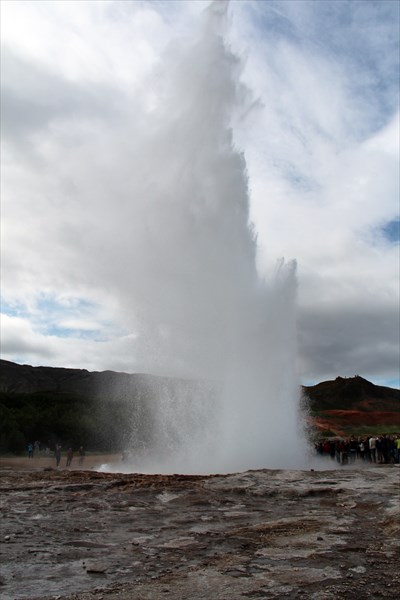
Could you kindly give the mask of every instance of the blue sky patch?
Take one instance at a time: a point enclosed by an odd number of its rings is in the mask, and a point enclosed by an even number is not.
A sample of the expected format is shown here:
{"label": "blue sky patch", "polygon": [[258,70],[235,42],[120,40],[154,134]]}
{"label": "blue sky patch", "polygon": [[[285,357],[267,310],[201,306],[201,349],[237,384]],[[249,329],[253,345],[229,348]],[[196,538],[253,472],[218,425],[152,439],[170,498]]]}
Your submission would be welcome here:
{"label": "blue sky patch", "polygon": [[389,241],[395,243],[399,243],[400,241],[400,217],[399,219],[393,220],[387,223],[382,229],[385,236]]}
{"label": "blue sky patch", "polygon": [[76,297],[68,297],[58,298],[54,295],[41,293],[30,305],[20,302],[9,301],[4,298],[1,299],[1,307],[2,313],[11,317],[16,317],[29,320],[33,328],[44,335],[66,338],[95,339],[99,338],[99,330],[106,326],[98,320],[97,314],[98,307],[94,304],[85,299]]}

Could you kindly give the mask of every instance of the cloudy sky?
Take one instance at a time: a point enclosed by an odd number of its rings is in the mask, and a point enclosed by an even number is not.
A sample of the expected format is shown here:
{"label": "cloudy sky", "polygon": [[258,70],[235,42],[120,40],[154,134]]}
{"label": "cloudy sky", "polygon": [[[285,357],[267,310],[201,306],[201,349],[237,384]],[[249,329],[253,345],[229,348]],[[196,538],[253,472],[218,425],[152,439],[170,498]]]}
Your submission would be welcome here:
{"label": "cloudy sky", "polygon": [[[191,143],[183,135],[190,114],[197,114],[196,145],[202,134],[212,141],[212,124],[201,124],[203,106],[212,106],[212,77],[229,87],[221,69],[215,70],[191,48],[202,27],[207,1],[86,1],[29,2],[4,0],[1,4],[2,164],[2,358],[26,364],[133,371],[143,367],[138,350],[141,313],[146,312],[148,336],[152,327],[160,332],[160,305],[174,304],[185,311],[181,292],[191,277],[192,258],[186,214],[181,212],[191,180],[182,178],[182,159],[191,156]],[[224,89],[235,148],[246,161],[251,219],[257,239],[257,266],[260,277],[268,278],[280,258],[297,261],[297,366],[302,383],[359,374],[377,383],[399,386],[399,106],[398,83],[399,4],[392,0],[231,1],[225,43],[237,59],[229,67],[237,79],[234,108],[228,104],[233,90]],[[198,245],[196,251],[207,252],[211,272],[221,257],[224,268],[232,263],[244,234],[236,220],[224,246]],[[196,172],[205,186],[213,166],[205,156]],[[195,307],[201,311],[201,291],[210,296],[199,271]],[[201,87],[200,71],[208,65],[207,82]],[[173,285],[179,264],[179,284]],[[222,186],[230,195],[229,181]]]}

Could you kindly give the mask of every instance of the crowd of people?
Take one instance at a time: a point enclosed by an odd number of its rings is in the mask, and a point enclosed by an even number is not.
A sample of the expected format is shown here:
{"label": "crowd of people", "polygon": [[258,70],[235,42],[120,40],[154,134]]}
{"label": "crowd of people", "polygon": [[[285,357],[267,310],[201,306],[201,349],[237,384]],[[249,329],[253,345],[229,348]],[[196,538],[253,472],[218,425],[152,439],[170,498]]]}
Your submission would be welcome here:
{"label": "crowd of people", "polygon": [[322,440],[315,444],[315,448],[317,455],[328,457],[336,461],[340,464],[346,464],[353,463],[357,460],[376,464],[400,464],[400,434],[394,435],[381,434],[377,436],[353,437],[346,439],[341,438]]}
{"label": "crowd of people", "polygon": [[[321,440],[315,443],[315,451],[318,456],[329,457],[342,465],[352,463],[359,461],[377,464],[400,464],[400,434],[394,435],[383,434],[376,436],[356,437],[351,437],[347,439],[339,438]],[[50,450],[47,446],[42,448],[40,442],[36,441],[27,445],[28,458],[41,455],[46,456],[50,456]],[[60,444],[56,444],[54,452],[54,456],[56,461],[56,467],[60,467],[62,455],[62,448]],[[70,467],[74,457],[74,452],[71,446],[66,451],[66,467]],[[79,467],[83,465],[85,457],[85,450],[81,445],[78,451],[79,462],[78,460]]]}
{"label": "crowd of people", "polygon": [[[51,452],[50,448],[47,446],[43,446],[38,440],[33,443],[29,443],[27,446],[27,450],[28,458],[33,459],[34,457],[45,456],[50,456]],[[61,463],[62,453],[62,446],[59,444],[55,444],[54,455],[56,462],[56,467],[59,467]],[[68,447],[66,455],[66,466],[69,467],[71,466],[74,456],[74,452],[72,447]],[[83,446],[80,446],[78,451],[79,461],[79,466],[83,465],[85,457],[85,451]]]}
{"label": "crowd of people", "polygon": [[50,448],[47,448],[49,447],[42,445],[40,441],[36,440],[35,442],[32,442],[27,445],[27,449],[28,457],[32,459],[35,457],[42,456],[49,456],[50,454]]}

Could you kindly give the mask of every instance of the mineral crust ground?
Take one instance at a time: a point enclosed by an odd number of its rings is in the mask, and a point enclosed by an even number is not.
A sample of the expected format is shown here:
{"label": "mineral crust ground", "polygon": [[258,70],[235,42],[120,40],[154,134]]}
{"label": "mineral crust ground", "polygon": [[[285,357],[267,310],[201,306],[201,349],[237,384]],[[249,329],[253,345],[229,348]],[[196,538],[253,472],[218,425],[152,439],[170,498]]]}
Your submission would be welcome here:
{"label": "mineral crust ground", "polygon": [[215,600],[297,598],[317,600],[399,598],[400,588],[400,521],[399,498],[400,469],[392,464],[361,468],[346,467],[322,471],[262,470],[226,475],[199,476],[105,473],[88,470],[58,470],[40,465],[29,469],[20,464],[17,469],[3,461],[0,465],[1,531],[1,568],[0,595],[3,600],[147,600],[164,599]]}

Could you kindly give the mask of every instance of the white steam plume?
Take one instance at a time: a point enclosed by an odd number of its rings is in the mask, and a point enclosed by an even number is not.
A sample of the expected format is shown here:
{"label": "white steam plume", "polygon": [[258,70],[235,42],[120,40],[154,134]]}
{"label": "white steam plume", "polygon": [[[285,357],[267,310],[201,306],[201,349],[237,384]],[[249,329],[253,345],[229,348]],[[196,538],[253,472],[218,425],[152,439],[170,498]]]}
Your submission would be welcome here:
{"label": "white steam plume", "polygon": [[[274,277],[267,281],[258,275],[256,267],[256,240],[249,218],[249,198],[246,165],[243,155],[234,147],[231,122],[247,93],[240,84],[240,62],[225,45],[223,35],[227,20],[227,3],[215,1],[205,12],[201,29],[196,39],[178,43],[170,49],[148,82],[147,107],[143,112],[140,126],[127,127],[126,174],[114,213],[110,211],[110,226],[113,236],[104,255],[105,275],[111,287],[118,257],[123,257],[126,281],[121,303],[132,303],[132,327],[136,331],[135,360],[147,372],[215,380],[218,392],[208,393],[209,383],[195,393],[173,394],[160,387],[153,410],[154,435],[143,463],[135,451],[135,438],[132,468],[173,471],[220,471],[300,464],[304,456],[304,442],[299,430],[297,408],[299,389],[295,375],[295,264],[280,265]],[[130,219],[129,236],[121,222]]]}

